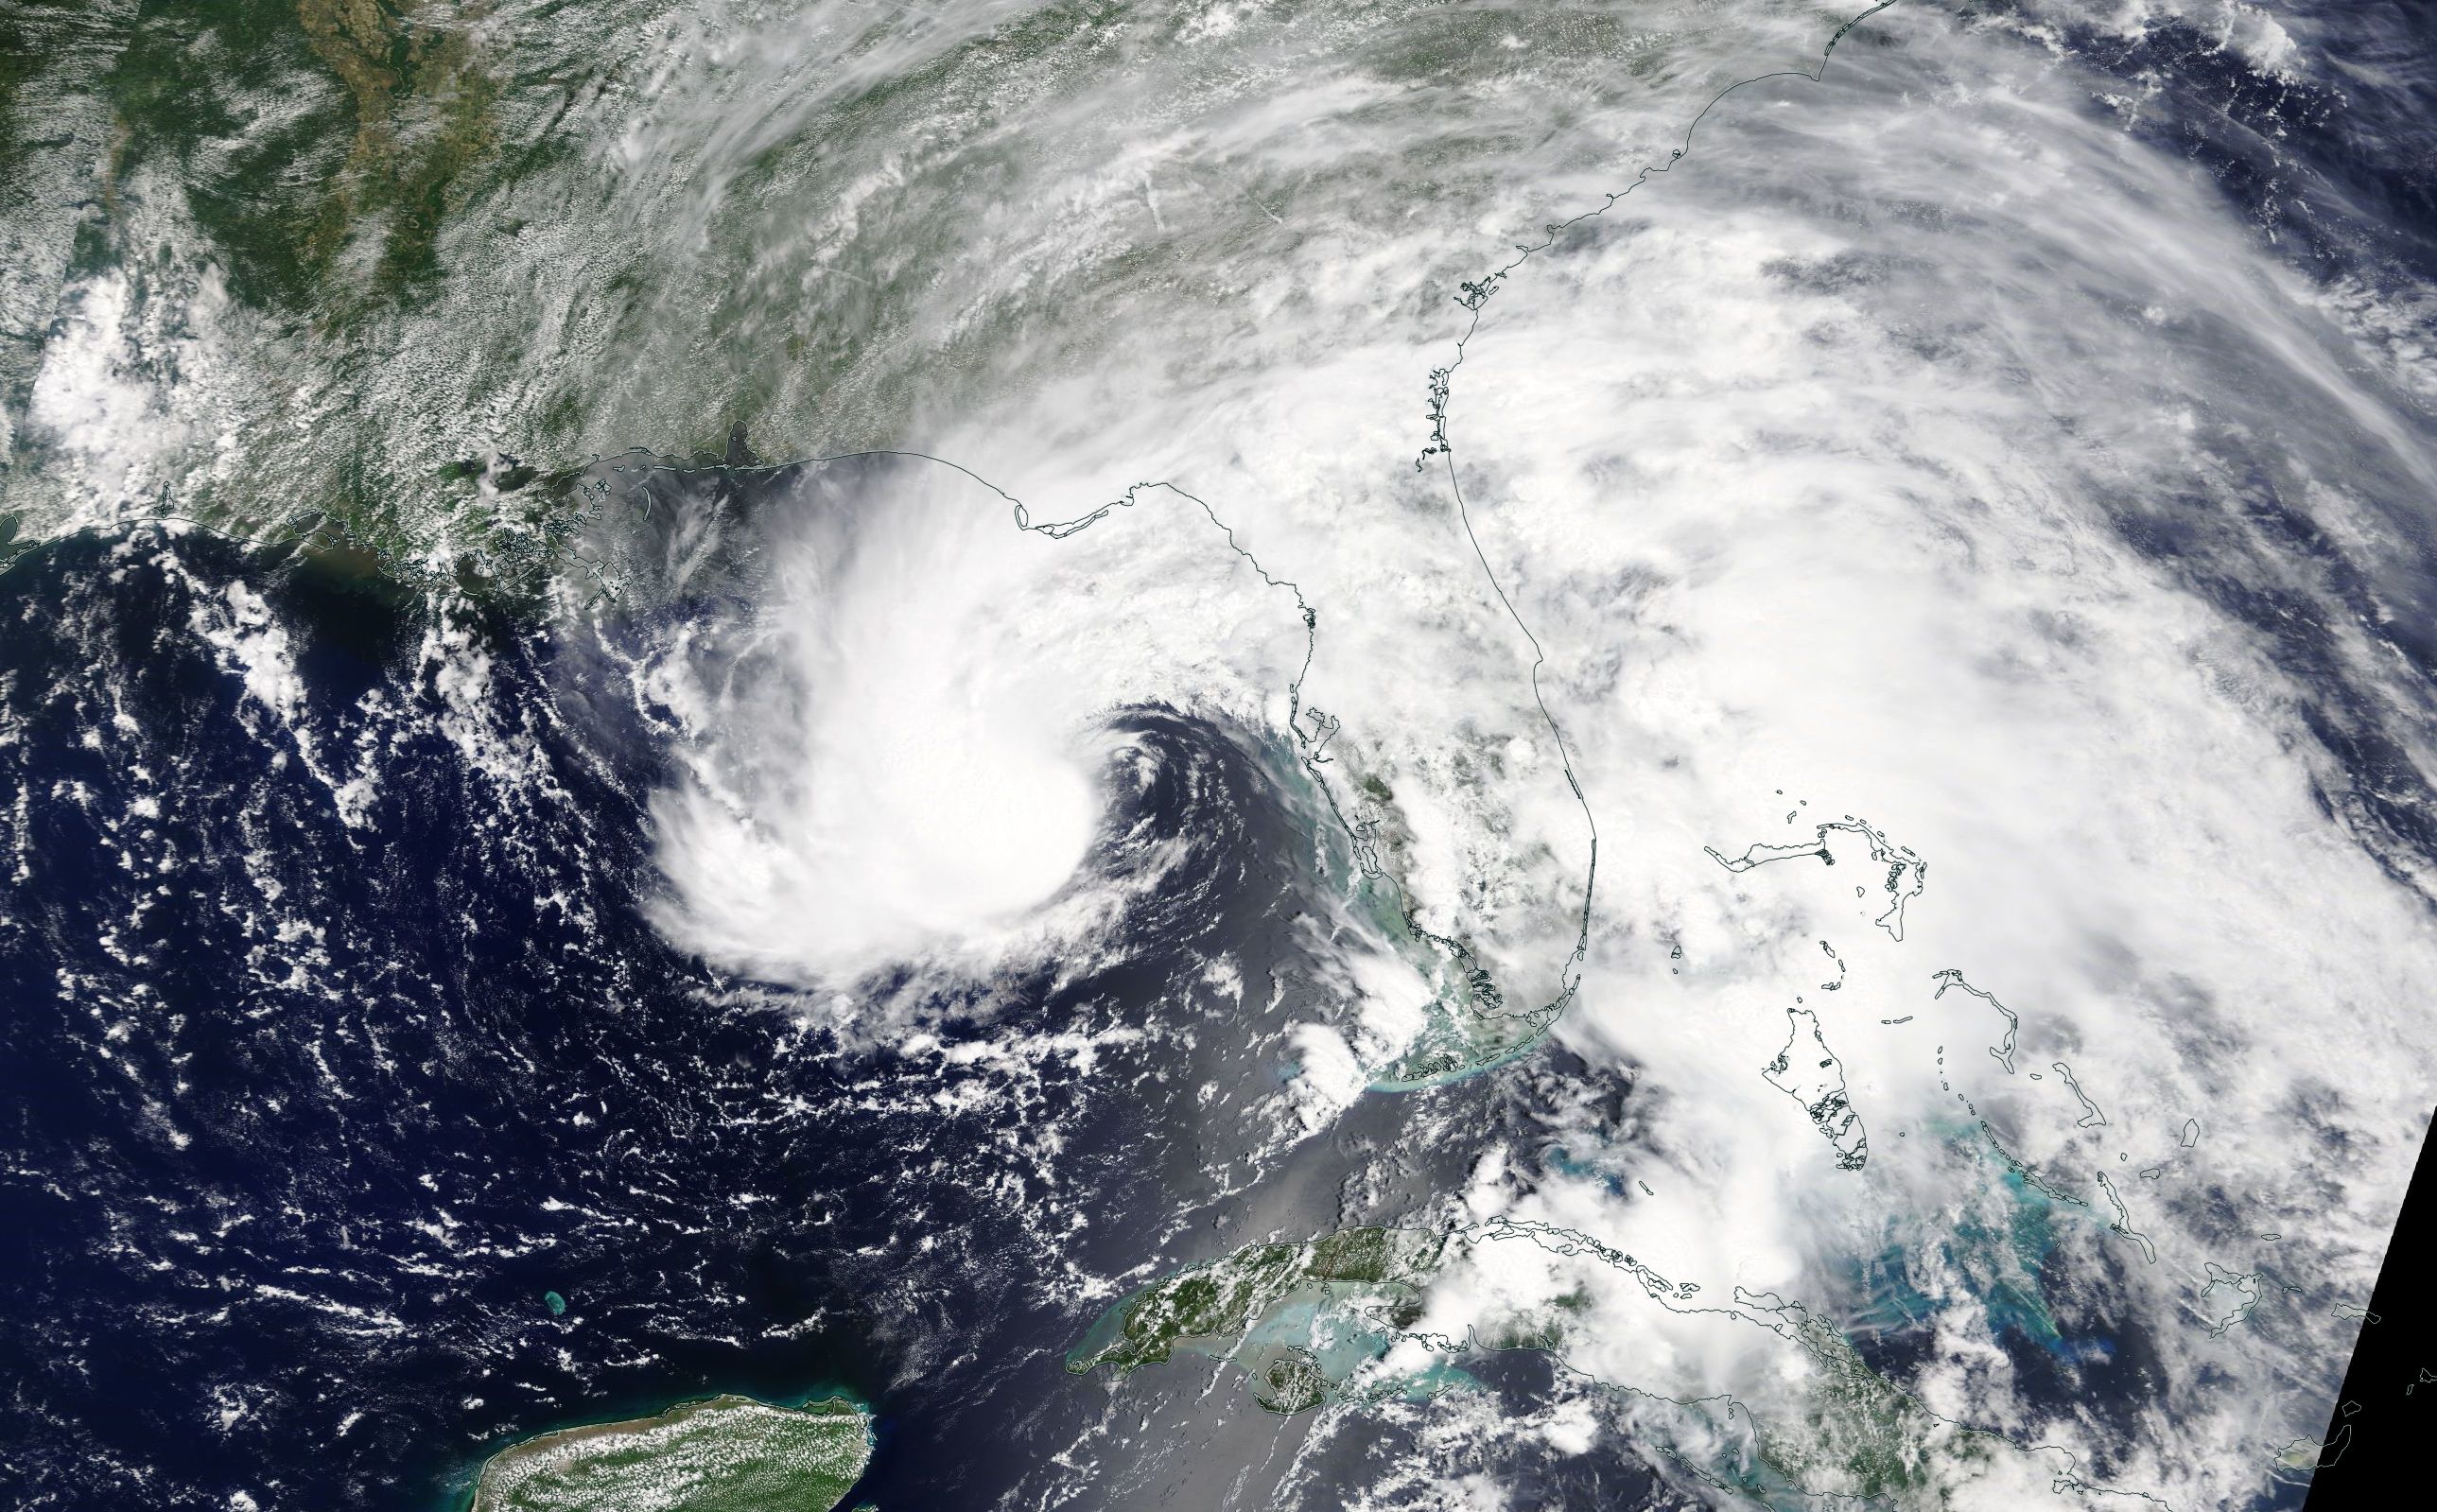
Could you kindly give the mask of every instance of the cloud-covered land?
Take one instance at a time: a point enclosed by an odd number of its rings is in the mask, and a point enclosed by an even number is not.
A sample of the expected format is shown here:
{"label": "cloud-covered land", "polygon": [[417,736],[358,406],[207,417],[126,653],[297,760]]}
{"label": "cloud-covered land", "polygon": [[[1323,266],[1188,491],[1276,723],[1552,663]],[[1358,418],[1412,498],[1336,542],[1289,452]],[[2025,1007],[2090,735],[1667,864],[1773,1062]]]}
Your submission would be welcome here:
{"label": "cloud-covered land", "polygon": [[[1342,1212],[1482,1236],[1432,1279],[1385,1374],[1472,1359],[1528,1321],[1560,1373],[1519,1417],[1439,1389],[1328,1405],[1283,1484],[1401,1415],[1424,1476],[1376,1481],[1375,1504],[1505,1504],[1481,1443],[1504,1433],[1564,1456],[1623,1442],[1693,1496],[1727,1465],[1789,1497],[2005,1507],[2051,1489],[2195,1506],[2272,1504],[2320,1434],[2427,1120],[2437,1063],[2421,993],[2437,969],[2428,504],[2437,474],[2426,289],[2371,237],[2297,248],[2276,215],[2377,209],[2260,132],[2290,205],[2270,215],[2165,128],[2181,98],[2124,51],[2200,37],[2218,64],[2306,102],[2330,91],[2326,26],[2246,7],[2007,8],[1786,4],[1742,7],[1191,7],[1151,17],[1083,7],[654,12],[587,29],[508,7],[465,16],[454,99],[487,67],[486,131],[410,270],[387,261],[407,212],[357,195],[305,284],[266,282],[204,202],[312,98],[242,96],[198,158],[96,159],[106,79],[61,62],[76,144],[15,163],[21,183],[109,180],[108,259],[72,257],[73,217],[10,232],[10,445],[9,506],[26,537],[174,513],[260,530],[311,510],[430,564],[481,559],[595,498],[552,623],[599,648],[668,758],[650,794],[646,916],[672,944],[874,1054],[930,1055],[940,1017],[1019,1013],[1010,982],[1107,968],[1192,851],[1115,822],[1164,769],[1145,710],[1224,730],[1296,818],[1276,864],[1311,881],[1309,909],[1278,928],[1312,964],[1265,979],[1215,958],[1207,990],[1278,1013],[1276,1085],[1246,1097],[1244,1188],[1343,1134]],[[742,423],[759,458],[749,510],[673,459]],[[1455,1068],[1506,1113],[1453,1129],[1429,1084]],[[1460,1188],[1399,1190],[1422,1165],[1400,1137],[1461,1161]],[[1546,1089],[1551,1056],[1622,1097],[1571,1101]],[[637,513],[651,499],[721,519],[698,539]],[[1481,1022],[1553,1007],[1545,1037]],[[1161,1214],[1138,1264],[1185,1232]],[[1105,1300],[1119,1275],[1058,1283]]]}

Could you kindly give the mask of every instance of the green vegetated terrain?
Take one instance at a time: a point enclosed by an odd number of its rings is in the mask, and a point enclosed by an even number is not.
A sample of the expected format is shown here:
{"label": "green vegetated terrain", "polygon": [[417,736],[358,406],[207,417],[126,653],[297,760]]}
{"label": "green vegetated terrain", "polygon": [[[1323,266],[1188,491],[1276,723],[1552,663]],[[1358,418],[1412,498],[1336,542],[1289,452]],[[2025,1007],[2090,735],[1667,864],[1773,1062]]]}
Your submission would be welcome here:
{"label": "green vegetated terrain", "polygon": [[502,1450],[484,1465],[475,1486],[469,1512],[830,1512],[862,1474],[871,1454],[868,1414],[840,1398],[794,1408],[778,1407],[733,1395],[682,1404],[654,1416],[546,1433]]}
{"label": "green vegetated terrain", "polygon": [[[1791,1348],[1797,1389],[1762,1406],[1727,1397],[1674,1399],[1624,1382],[1604,1382],[1648,1410],[1675,1410],[1684,1450],[1677,1461],[1708,1482],[1782,1505],[1849,1498],[1904,1507],[1940,1505],[1953,1485],[1937,1468],[1968,1478],[2021,1445],[1940,1416],[1869,1367],[1836,1327],[1800,1304],[1764,1295],[1714,1304],[1583,1234],[1542,1225],[1499,1222],[1447,1234],[1377,1227],[1344,1230],[1309,1241],[1254,1244],[1155,1281],[1109,1308],[1067,1359],[1070,1372],[1129,1371],[1191,1355],[1224,1362],[1244,1374],[1246,1392],[1261,1409],[1288,1415],[1335,1400],[1423,1396],[1473,1384],[1458,1362],[1466,1355],[1527,1348],[1565,1359],[1592,1303],[1582,1285],[1536,1305],[1490,1310],[1452,1335],[1424,1327],[1422,1291],[1433,1275],[1484,1246],[1524,1243],[1626,1273],[1657,1306],[1766,1329]],[[1357,1375],[1400,1342],[1421,1344],[1429,1362],[1405,1370]],[[2066,1467],[2055,1470],[2060,1488],[2087,1488]]]}
{"label": "green vegetated terrain", "polygon": [[1397,1332],[1419,1318],[1420,1283],[1442,1263],[1446,1238],[1411,1230],[1368,1227],[1341,1231],[1308,1242],[1254,1244],[1146,1287],[1110,1309],[1068,1359],[1068,1369],[1078,1374],[1108,1366],[1121,1375],[1140,1366],[1168,1362],[1179,1350],[1227,1359],[1247,1374],[1250,1395],[1265,1410],[1297,1412],[1324,1401],[1358,1366],[1382,1353]]}
{"label": "green vegetated terrain", "polygon": [[[1139,9],[1091,0],[943,11],[803,7],[783,28],[760,5],[625,0],[519,7],[480,0],[0,0],[0,563],[81,528],[176,518],[254,540],[307,540],[348,550],[401,580],[484,589],[598,567],[622,539],[577,489],[593,456],[716,454],[739,420],[769,459],[923,445],[1080,372],[1153,360],[1181,392],[1228,370],[1291,226],[1328,226],[1368,247],[1409,237],[1417,202],[1449,234],[1411,298],[1432,310],[1484,253],[1466,228],[1507,193],[1498,132],[1444,129],[1425,111],[1386,133],[1360,113],[1369,91],[1531,89],[1630,106],[1619,163],[1670,136],[1733,67],[1712,30],[1762,38],[1816,0],[1753,0],[1729,20],[1577,15],[1523,49],[1481,44],[1510,22],[1428,0],[1256,8],[1214,27],[1196,7]],[[1281,66],[1341,78],[1364,150],[1336,156],[1237,140]],[[1108,168],[1149,133],[1194,144],[1149,202]]]}

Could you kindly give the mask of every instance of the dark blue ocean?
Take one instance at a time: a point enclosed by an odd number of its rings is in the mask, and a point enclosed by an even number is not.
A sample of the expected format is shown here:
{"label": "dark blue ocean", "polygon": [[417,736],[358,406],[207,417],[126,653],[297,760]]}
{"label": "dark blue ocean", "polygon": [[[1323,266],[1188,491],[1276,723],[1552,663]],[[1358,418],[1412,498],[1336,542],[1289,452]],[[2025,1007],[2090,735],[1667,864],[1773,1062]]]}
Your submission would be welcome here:
{"label": "dark blue ocean", "polygon": [[[318,1509],[435,1512],[458,1502],[485,1453],[551,1426],[629,1415],[714,1390],[788,1400],[842,1390],[874,1407],[879,1448],[858,1497],[893,1510],[1041,1501],[1111,1400],[1062,1364],[1099,1302],[1043,1300],[1061,1262],[1102,1274],[1205,1253],[1289,1221],[1316,1228],[1397,1210],[1410,1190],[1340,1191],[1343,1172],[1422,1112],[1511,1132],[1555,1096],[1569,1068],[1539,1062],[1411,1097],[1375,1097],[1251,1193],[1226,1191],[1259,1135],[1247,1111],[1289,1074],[1264,977],[1294,979],[1318,818],[1283,791],[1273,751],[1160,707],[1123,712],[1152,780],[1120,784],[1092,867],[1122,870],[1157,840],[1187,839],[1191,865],[1125,924],[1114,965],[993,987],[985,1017],[952,993],[919,1008],[932,1047],[911,1053],[844,1031],[774,985],[734,980],[671,948],[644,913],[657,888],[648,803],[669,759],[619,661],[620,647],[736,607],[705,595],[623,608],[580,634],[519,607],[426,599],[340,561],[148,528],[44,547],[0,579],[0,1500],[24,1508]],[[2136,131],[2203,164],[2254,227],[2306,274],[2391,289],[2437,283],[2437,7],[2318,7],[2311,36],[2352,65],[2341,93],[2257,74],[2201,31],[2162,24],[2132,43],[2093,29],[2063,41],[2110,78],[2162,92]],[[2353,781],[2324,795],[2399,858],[2437,854],[2437,811],[2382,713],[2324,672],[2330,642],[2242,554],[2339,560],[2266,485],[2175,529],[2127,516],[2125,537],[2272,639],[2285,664],[2324,691],[2310,726]],[[1244,1414],[1214,1429],[1217,1483],[1074,1475],[1080,1504],[1207,1504],[1239,1460],[1277,1468],[1299,1428]],[[1625,1463],[1556,1463],[1525,1445],[1506,1471],[1553,1504],[1631,1504],[1650,1485]],[[2422,525],[2394,571],[2422,589],[2393,638],[2437,663],[2437,536]],[[1098,1037],[1095,1057],[960,1058],[948,1051],[1009,1030]],[[1245,962],[1244,1008],[1224,1014],[1187,986],[1220,951]],[[1446,1186],[1469,1153],[1448,1149],[1413,1161],[1412,1190]],[[1497,1390],[1546,1390],[1517,1362]],[[1387,1429],[1332,1452],[1390,1452]],[[1900,1327],[1872,1350],[1904,1359]]]}

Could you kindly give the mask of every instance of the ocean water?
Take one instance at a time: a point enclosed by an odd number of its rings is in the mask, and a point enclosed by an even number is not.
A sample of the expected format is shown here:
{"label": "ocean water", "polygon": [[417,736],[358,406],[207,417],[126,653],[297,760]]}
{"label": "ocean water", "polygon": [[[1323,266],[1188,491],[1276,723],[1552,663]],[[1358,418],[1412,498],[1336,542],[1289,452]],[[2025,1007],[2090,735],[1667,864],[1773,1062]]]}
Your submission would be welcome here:
{"label": "ocean water", "polygon": [[[35,63],[6,102],[9,568],[0,582],[0,1290],[9,1299],[0,1481],[33,1507],[442,1508],[503,1443],[716,1390],[868,1403],[878,1506],[1775,1504],[2149,1495],[2173,1505],[2297,1506],[2429,1116],[2437,598],[2437,31],[2411,5],[1927,5],[1865,7],[520,7],[397,26],[394,136],[348,71],[374,43],[276,9],[6,14]],[[1129,1288],[1246,1243],[1378,1222],[1450,1230],[1499,1219],[1595,1243],[1490,1245],[1430,1289],[1427,1331],[1462,1342],[1567,1297],[1585,1323],[1552,1350],[1453,1349],[1411,1363],[1423,1388],[1274,1415],[1216,1360],[1078,1379],[1064,1354]],[[1869,1140],[1858,1171],[1762,1068],[1811,1012]],[[1898,934],[1862,826],[1927,864]],[[2260,1304],[2225,1328],[2200,1306],[2213,1265],[2260,1283]]]}

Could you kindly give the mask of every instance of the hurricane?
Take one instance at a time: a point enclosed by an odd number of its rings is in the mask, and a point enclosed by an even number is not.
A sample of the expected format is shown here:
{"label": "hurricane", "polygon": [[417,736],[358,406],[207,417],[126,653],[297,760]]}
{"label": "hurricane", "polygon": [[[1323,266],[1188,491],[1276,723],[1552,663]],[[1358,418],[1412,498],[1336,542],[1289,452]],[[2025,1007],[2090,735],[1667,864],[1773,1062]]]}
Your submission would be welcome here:
{"label": "hurricane", "polygon": [[[2382,1311],[2437,1081],[2437,31],[2411,6],[2189,0],[1030,3],[310,0],[212,7],[1,5],[0,935],[0,1280],[14,1343],[0,1477],[35,1508],[864,1507],[2298,1508],[2337,1489],[2349,1361]],[[612,1443],[663,1469],[559,1502],[554,1469]],[[738,1453],[777,1481],[685,1501]]]}

